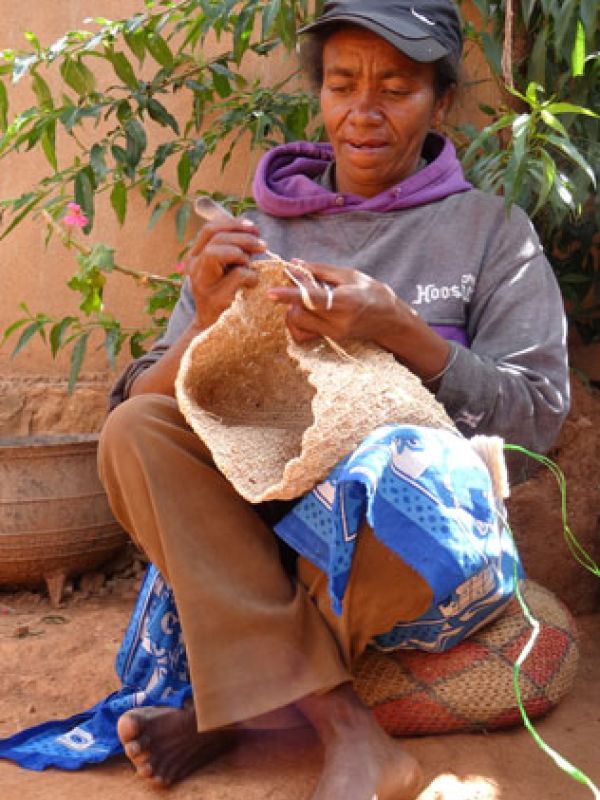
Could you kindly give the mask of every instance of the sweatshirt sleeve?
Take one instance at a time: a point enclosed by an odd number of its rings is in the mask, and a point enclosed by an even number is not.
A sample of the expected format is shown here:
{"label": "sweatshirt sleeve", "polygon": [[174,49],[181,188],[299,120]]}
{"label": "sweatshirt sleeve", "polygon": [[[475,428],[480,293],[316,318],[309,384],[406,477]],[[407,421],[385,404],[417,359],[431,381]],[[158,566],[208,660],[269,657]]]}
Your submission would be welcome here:
{"label": "sweatshirt sleeve", "polygon": [[471,345],[470,350],[453,342],[449,368],[443,377],[437,396],[461,431],[468,437],[480,432],[499,435],[508,443],[520,445],[537,452],[545,452],[551,447],[569,410],[569,382],[566,340],[566,322],[559,287],[531,222],[520,209],[514,208],[509,217],[502,212],[486,250],[484,263],[469,307],[468,330]]}
{"label": "sweatshirt sleeve", "polygon": [[171,315],[165,332],[155,343],[148,352],[139,358],[129,363],[120,375],[110,391],[108,402],[109,412],[129,397],[132,385],[140,374],[159,360],[169,348],[182,334],[193,320],[195,313],[195,304],[187,278],[183,285],[179,299]]}

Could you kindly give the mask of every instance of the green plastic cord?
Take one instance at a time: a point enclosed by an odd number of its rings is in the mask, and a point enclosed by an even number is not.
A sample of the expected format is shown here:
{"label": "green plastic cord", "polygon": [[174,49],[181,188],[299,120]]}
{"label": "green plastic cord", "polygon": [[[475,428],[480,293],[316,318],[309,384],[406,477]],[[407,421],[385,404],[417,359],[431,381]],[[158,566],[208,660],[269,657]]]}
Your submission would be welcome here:
{"label": "green plastic cord", "polygon": [[[515,559],[513,576],[515,588],[515,593],[525,618],[532,628],[531,636],[516,660],[513,669],[513,685],[519,710],[525,727],[541,750],[552,759],[557,766],[574,780],[586,786],[592,793],[595,800],[600,800],[600,790],[587,775],[571,763],[544,741],[533,725],[523,705],[519,682],[521,668],[535,644],[540,632],[540,623],[533,615],[527,605],[520,590],[516,561]],[[545,456],[535,453],[516,445],[505,444],[503,449],[524,454],[547,467],[554,476],[558,484],[561,496],[561,512],[565,539],[570,550],[577,561],[596,576],[600,576],[600,570],[594,560],[577,539],[568,525],[566,505],[566,480],[563,472],[557,464]],[[504,514],[500,520],[513,539],[513,545],[516,549],[514,537]]]}

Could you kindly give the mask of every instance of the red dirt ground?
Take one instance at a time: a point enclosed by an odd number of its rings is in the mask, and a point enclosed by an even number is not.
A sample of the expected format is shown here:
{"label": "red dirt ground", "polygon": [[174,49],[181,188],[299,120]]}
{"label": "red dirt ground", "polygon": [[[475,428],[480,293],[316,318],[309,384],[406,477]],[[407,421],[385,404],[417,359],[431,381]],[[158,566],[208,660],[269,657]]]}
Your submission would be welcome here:
{"label": "red dirt ground", "polygon": [[[66,717],[88,708],[118,686],[112,665],[136,595],[135,578],[126,568],[95,593],[104,578],[87,576],[87,592],[81,592],[82,580],[60,609],[52,609],[44,597],[36,593],[0,594],[0,738],[47,719]],[[581,663],[573,692],[537,726],[547,742],[584,771],[596,784],[600,784],[600,689],[599,580],[582,569],[563,545],[559,496],[552,475],[542,473],[516,490],[511,501],[511,520],[529,576],[559,595],[576,614],[581,637]],[[566,777],[535,744],[524,729],[488,734],[438,736],[407,740],[406,747],[421,761],[429,781],[419,800],[584,800],[593,796],[588,789]],[[167,793],[170,800],[309,800],[319,772],[320,754],[317,743],[308,729],[293,732],[257,734],[236,750]],[[598,480],[598,456],[600,445],[600,392],[591,393],[574,381],[573,409],[553,455],[565,471],[569,487],[569,519],[582,544],[600,561],[600,488]],[[77,773],[24,771],[8,762],[0,761],[0,800],[152,800],[158,794],[135,776],[124,757],[105,765]]]}
{"label": "red dirt ground", "polygon": [[[52,718],[64,717],[85,709],[118,686],[113,667],[114,658],[132,606],[135,593],[133,578],[117,580],[105,596],[73,594],[58,611],[50,607],[46,599],[34,593],[0,594],[0,738],[19,729]],[[537,747],[523,729],[490,734],[437,736],[406,740],[407,748],[421,760],[429,783],[419,800],[577,800],[592,796],[589,790],[565,777]],[[236,750],[167,793],[170,800],[308,800],[319,773],[320,755],[317,743],[308,729],[294,732],[257,734]],[[579,617],[582,658],[574,692],[539,724],[539,731],[549,742],[599,784],[600,696],[600,639],[598,631],[599,614]],[[106,765],[75,773],[52,771],[37,773],[22,770],[8,762],[0,762],[0,796],[5,800],[150,800],[158,794],[135,776],[125,759],[119,758]]]}

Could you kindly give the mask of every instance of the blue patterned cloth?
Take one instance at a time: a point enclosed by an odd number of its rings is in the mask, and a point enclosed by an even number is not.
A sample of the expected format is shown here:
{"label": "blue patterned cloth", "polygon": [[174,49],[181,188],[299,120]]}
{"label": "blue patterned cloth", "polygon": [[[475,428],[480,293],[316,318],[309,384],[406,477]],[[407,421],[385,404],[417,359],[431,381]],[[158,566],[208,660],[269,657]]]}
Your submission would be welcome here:
{"label": "blue patterned cloth", "polygon": [[187,659],[177,612],[171,591],[154,566],[150,566],[143,581],[130,621],[116,659],[116,670],[122,684],[121,689],[107,697],[87,711],[66,719],[43,723],[0,741],[0,757],[12,760],[31,770],[42,770],[49,767],[72,770],[103,761],[111,756],[124,752],[116,732],[117,721],[124,712],[140,706],[171,706],[180,707],[191,694],[187,664]]}
{"label": "blue patterned cloth", "polygon": [[279,536],[328,575],[332,605],[339,614],[348,579],[359,528],[365,518],[379,539],[425,579],[433,591],[432,607],[421,617],[409,623],[398,623],[393,630],[375,639],[374,644],[383,649],[411,648],[439,652],[450,648],[505,607],[513,594],[515,567],[520,578],[522,572],[510,533],[500,521],[488,470],[467,440],[449,431],[405,425],[389,425],[374,430],[350,456],[338,464],[325,481],[307,494],[275,528]]}
{"label": "blue patterned cloth", "polygon": [[[400,623],[372,643],[381,649],[414,648],[429,651],[444,651],[500,612],[512,596],[514,570],[522,574],[510,533],[499,523],[489,473],[466,439],[450,432],[410,426],[385,426],[374,431],[351,456],[339,463],[324,482],[300,500],[276,527],[277,535],[327,573],[333,606],[340,611],[359,529],[365,518],[383,543],[400,556],[426,580],[433,590],[433,604],[423,616],[411,623]],[[88,711],[65,720],[45,723],[0,741],[0,757],[11,759],[27,768],[40,770],[50,766],[73,770],[123,751],[115,731],[118,718],[127,710],[144,705],[181,706],[191,694],[185,650],[173,594],[154,567],[150,565],[117,657],[116,669],[123,686]]]}

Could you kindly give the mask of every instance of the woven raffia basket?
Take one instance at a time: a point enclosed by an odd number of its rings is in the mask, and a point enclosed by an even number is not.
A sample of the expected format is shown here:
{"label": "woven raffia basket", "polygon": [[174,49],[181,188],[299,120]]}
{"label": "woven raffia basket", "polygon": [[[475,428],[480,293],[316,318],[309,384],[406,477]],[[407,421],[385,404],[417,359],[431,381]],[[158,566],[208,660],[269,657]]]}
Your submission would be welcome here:
{"label": "woven raffia basket", "polygon": [[391,354],[375,346],[358,342],[344,342],[345,357],[324,341],[300,346],[292,340],[285,323],[286,307],[265,297],[268,288],[291,283],[284,273],[284,261],[253,262],[260,275],[256,288],[239,292],[234,301],[215,324],[194,339],[183,357],[176,383],[177,402],[188,423],[212,452],[216,465],[241,495],[251,502],[299,497],[324,478],[334,465],[379,425],[393,422],[455,429],[442,406],[412,373],[397,362]]}
{"label": "woven raffia basket", "polygon": [[113,517],[104,491],[97,475],[96,458],[98,439],[96,434],[45,436],[0,439],[0,585],[31,586],[46,582],[52,603],[59,604],[66,578],[97,567],[116,553],[128,541],[128,537]]}
{"label": "woven raffia basket", "polygon": [[[383,727],[392,735],[412,735],[500,728],[518,724],[521,719],[513,686],[513,665],[531,635],[531,629],[515,598],[502,616],[447,652],[436,654],[413,651],[380,652],[370,649],[360,658],[354,670],[356,691],[371,708]],[[577,670],[578,650],[575,623],[566,608],[551,592],[528,580],[523,591],[526,603],[540,623],[540,633],[532,650],[521,669],[520,686],[524,707],[531,718],[539,717],[559,702],[572,687]]]}

